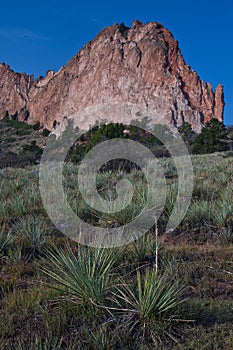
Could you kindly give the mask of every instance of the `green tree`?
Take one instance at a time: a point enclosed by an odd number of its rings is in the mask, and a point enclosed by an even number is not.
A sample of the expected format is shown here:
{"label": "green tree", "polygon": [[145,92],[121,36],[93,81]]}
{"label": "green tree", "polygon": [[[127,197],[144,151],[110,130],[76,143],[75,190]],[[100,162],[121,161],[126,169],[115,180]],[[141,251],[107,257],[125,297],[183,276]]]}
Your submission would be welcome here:
{"label": "green tree", "polygon": [[72,150],[69,155],[71,162],[76,163],[80,162],[84,157],[85,153],[85,149],[84,146],[80,145],[76,145]]}
{"label": "green tree", "polygon": [[25,144],[23,147],[23,151],[26,152],[35,153],[37,155],[41,155],[43,153],[43,149],[37,145],[36,141],[34,140],[29,144]]}
{"label": "green tree", "polygon": [[119,26],[119,30],[123,35],[124,33],[127,28],[124,23],[123,21]]}
{"label": "green tree", "polygon": [[191,147],[195,137],[195,133],[192,129],[191,124],[190,124],[186,122],[179,127],[178,126],[178,131],[183,139],[188,149],[191,150]]}
{"label": "green tree", "polygon": [[38,120],[33,126],[34,131],[35,130],[39,130],[40,128],[40,123]]}
{"label": "green tree", "polygon": [[233,125],[231,125],[227,127],[227,134],[229,139],[232,140],[233,140]]}
{"label": "green tree", "polygon": [[42,132],[42,134],[45,138],[46,137],[50,135],[50,131],[46,128],[44,128]]}
{"label": "green tree", "polygon": [[100,126],[96,132],[94,132],[94,133],[90,139],[86,147],[85,153],[88,153],[90,149],[92,149],[96,144],[104,141],[109,139],[118,138],[122,138],[124,135],[123,130],[124,132],[124,125],[121,123],[111,123],[107,124],[104,124]]}
{"label": "green tree", "polygon": [[228,145],[223,141],[227,139],[227,131],[225,125],[215,118],[214,118],[205,124],[205,125],[202,129],[200,134],[197,135],[193,143],[193,153],[197,154],[201,154],[212,153],[218,151],[224,151],[228,149]]}

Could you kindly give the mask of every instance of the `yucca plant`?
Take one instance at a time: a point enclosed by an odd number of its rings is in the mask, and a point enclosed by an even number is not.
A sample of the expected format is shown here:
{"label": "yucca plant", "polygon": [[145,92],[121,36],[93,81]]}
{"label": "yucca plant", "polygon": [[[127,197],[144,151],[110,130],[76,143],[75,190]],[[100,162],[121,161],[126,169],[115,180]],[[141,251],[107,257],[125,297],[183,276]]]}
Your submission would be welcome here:
{"label": "yucca plant", "polygon": [[21,217],[26,214],[27,210],[25,202],[25,199],[21,194],[16,196],[13,197],[13,196],[7,201],[8,209],[8,213],[13,217]]}
{"label": "yucca plant", "polygon": [[[129,252],[132,256],[134,262],[145,262],[147,261],[152,266],[154,262],[156,257],[156,246],[157,248],[156,239],[152,233],[147,233],[141,237],[137,240],[131,243],[128,248]],[[160,244],[158,244],[158,245],[158,250],[162,249]]]}
{"label": "yucca plant", "polygon": [[33,184],[32,184],[29,186],[24,188],[22,192],[23,195],[25,199],[25,203],[26,207],[30,209],[33,208],[33,209],[38,208],[38,207],[40,203],[39,187],[37,185]]}
{"label": "yucca plant", "polygon": [[6,219],[5,220],[9,217],[9,210],[7,201],[0,198],[0,220]]}
{"label": "yucca plant", "polygon": [[137,270],[137,278],[136,285],[122,283],[122,285],[116,287],[116,292],[114,292],[114,300],[120,307],[122,312],[128,316],[124,318],[125,324],[131,331],[138,326],[142,327],[144,337],[146,332],[150,327],[151,324],[156,323],[158,324],[165,321],[169,322],[177,316],[179,305],[185,300],[182,297],[183,288],[179,286],[177,281],[170,279],[165,275],[160,275],[154,270],[146,270],[144,277],[141,272]]}
{"label": "yucca plant", "polygon": [[88,348],[90,349],[97,350],[110,350],[113,348],[114,338],[107,326],[106,324],[102,325],[96,330],[94,331],[87,330],[88,344]]}
{"label": "yucca plant", "polygon": [[220,244],[222,243],[225,244],[233,243],[233,226],[227,226],[229,227],[222,228],[218,233],[217,239]]}
{"label": "yucca plant", "polygon": [[186,215],[185,220],[189,225],[194,227],[198,225],[200,227],[210,223],[212,218],[212,214],[211,209],[212,211],[212,205],[210,202],[203,200],[198,200],[192,202],[188,210]]}
{"label": "yucca plant", "polygon": [[178,190],[178,186],[176,182],[174,183],[172,183],[168,188],[167,196],[165,206],[165,213],[169,216],[171,213],[176,201]]}
{"label": "yucca plant", "polygon": [[17,223],[13,225],[13,231],[16,235],[21,236],[21,235],[25,237],[29,242],[30,246],[34,252],[42,247],[46,241],[47,236],[51,233],[48,231],[47,222],[44,218],[39,217],[35,216],[30,216],[26,218],[20,218]]}
{"label": "yucca plant", "polygon": [[29,256],[23,256],[23,244],[24,243],[20,242],[15,246],[11,247],[8,251],[8,261],[14,264],[18,264],[24,257],[24,261],[27,261],[27,257],[29,260]]}
{"label": "yucca plant", "polygon": [[105,305],[109,289],[112,285],[112,276],[111,272],[117,256],[116,250],[109,250],[98,248],[94,249],[89,247],[79,247],[76,255],[68,245],[65,249],[58,249],[54,247],[53,251],[46,251],[45,256],[46,254],[47,267],[42,267],[42,271],[56,283],[50,283],[50,286],[60,291],[62,296],[77,304],[86,305],[91,304],[95,306]]}
{"label": "yucca plant", "polygon": [[13,241],[12,230],[10,230],[6,233],[5,227],[3,226],[0,231],[0,258],[6,252],[7,248],[11,245]]}
{"label": "yucca plant", "polygon": [[214,215],[213,220],[215,225],[219,228],[221,228],[226,227],[232,225],[233,227],[233,206],[232,199],[230,198],[224,198],[224,200],[222,199],[215,202]]}
{"label": "yucca plant", "polygon": [[[104,213],[98,214],[100,213],[96,212],[96,216],[99,218],[99,222],[105,226],[112,225],[119,226],[124,225],[134,220],[141,212],[146,203],[144,194],[142,193],[143,192],[137,193],[137,198],[133,198],[132,202],[128,205],[126,205],[126,196],[121,198],[122,202],[122,210],[112,213],[113,214]],[[109,194],[109,198],[107,198],[107,200],[109,204],[109,210],[112,211],[114,207],[114,201],[110,198],[111,196],[111,191]]]}

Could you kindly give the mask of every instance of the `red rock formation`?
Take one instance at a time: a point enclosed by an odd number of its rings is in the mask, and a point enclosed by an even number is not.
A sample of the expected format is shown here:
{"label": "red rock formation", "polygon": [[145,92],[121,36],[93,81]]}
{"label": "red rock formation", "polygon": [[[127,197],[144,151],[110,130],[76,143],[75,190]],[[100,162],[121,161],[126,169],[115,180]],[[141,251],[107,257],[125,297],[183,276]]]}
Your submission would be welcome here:
{"label": "red rock formation", "polygon": [[219,121],[223,121],[223,117],[224,99],[223,87],[222,85],[218,85],[215,92],[215,100],[214,111],[214,115]]}
{"label": "red rock formation", "polygon": [[24,115],[29,98],[29,92],[33,82],[33,76],[27,76],[26,73],[19,74],[11,70],[9,66],[2,63],[0,66],[0,116],[2,117],[9,113],[9,115],[13,115],[20,112]]}
{"label": "red rock formation", "polygon": [[[86,107],[101,103],[120,102],[127,102],[144,105],[165,117],[168,123],[177,126],[186,121],[192,124],[194,130],[199,131],[204,123],[214,117],[222,121],[224,105],[223,89],[220,84],[214,93],[210,84],[200,80],[197,74],[185,63],[177,43],[170,32],[159,23],[148,23],[144,25],[138,21],[134,21],[131,28],[120,30],[118,24],[106,28],[100,32],[94,40],[86,44],[83,49],[56,73],[48,71],[46,77],[35,80],[25,74],[17,74],[10,70],[8,66],[0,65],[0,115],[4,115],[7,111],[11,114],[18,112],[22,120],[29,111],[28,122],[33,123],[39,120],[43,125],[51,129],[54,121],[60,122],[64,116],[76,115]],[[80,125],[80,121],[75,119],[75,124]]]}

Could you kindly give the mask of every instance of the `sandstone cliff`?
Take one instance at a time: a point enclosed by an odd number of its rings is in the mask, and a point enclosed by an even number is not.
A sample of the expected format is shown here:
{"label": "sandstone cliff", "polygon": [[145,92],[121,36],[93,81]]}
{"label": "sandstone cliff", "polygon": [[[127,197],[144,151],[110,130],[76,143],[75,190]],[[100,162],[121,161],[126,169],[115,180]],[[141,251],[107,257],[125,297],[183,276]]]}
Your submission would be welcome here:
{"label": "sandstone cliff", "polygon": [[[190,123],[195,131],[200,131],[203,123],[214,117],[222,121],[224,105],[223,88],[220,84],[214,93],[211,84],[205,82],[185,63],[177,42],[169,31],[158,23],[150,23],[144,24],[135,20],[130,28],[123,28],[116,24],[106,28],[100,32],[94,40],[88,43],[63,67],[58,72],[48,71],[46,77],[38,79],[34,81],[33,76],[15,73],[6,65],[0,63],[0,116],[18,113],[20,120],[24,119],[31,123],[38,121],[45,127],[51,129],[55,119],[58,123],[66,116],[76,115],[86,107],[94,106],[96,104],[114,102],[126,102],[144,105],[160,114],[164,115],[168,123],[177,126],[186,121]],[[75,124],[79,126],[79,121],[75,119]]]}

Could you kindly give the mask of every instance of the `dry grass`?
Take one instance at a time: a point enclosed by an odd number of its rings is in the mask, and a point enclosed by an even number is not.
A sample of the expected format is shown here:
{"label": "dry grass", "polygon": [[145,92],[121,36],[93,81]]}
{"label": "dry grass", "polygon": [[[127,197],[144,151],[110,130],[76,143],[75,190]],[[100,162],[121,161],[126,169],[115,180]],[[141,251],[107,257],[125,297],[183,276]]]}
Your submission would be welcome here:
{"label": "dry grass", "polygon": [[[188,349],[231,350],[233,342],[232,324],[233,314],[233,238],[232,227],[233,165],[232,158],[212,155],[193,156],[195,176],[194,192],[191,205],[185,218],[175,232],[164,235],[163,231],[173,204],[176,193],[176,178],[173,164],[169,159],[161,160],[166,171],[170,188],[165,210],[158,222],[159,234],[159,255],[158,268],[161,276],[174,276],[163,285],[168,296],[168,304],[172,299],[170,292],[178,281],[185,287],[183,297],[189,300],[180,306],[178,295],[170,314],[162,313],[158,324],[155,293],[160,285],[155,270],[156,241],[153,231],[138,241],[122,248],[114,257],[110,269],[104,269],[104,275],[93,262],[87,250],[83,256],[79,255],[80,247],[57,232],[48,219],[42,205],[38,187],[38,170],[37,166],[20,169],[3,168],[0,174],[0,350],[16,349],[162,349]],[[90,215],[81,201],[77,190],[77,167],[69,165],[65,170],[65,186],[72,205],[90,222],[96,222],[96,215]],[[77,288],[80,284],[81,277],[89,297],[82,299]],[[108,175],[100,174],[97,181],[100,189],[108,179]],[[139,185],[144,181],[140,174],[135,174],[129,176],[137,176]],[[96,269],[94,274],[88,267],[88,260]],[[79,298],[77,303],[73,303],[76,294]],[[134,201],[140,204],[140,195]],[[195,320],[192,322],[180,322],[180,320]],[[65,248],[69,242],[69,255]],[[94,299],[99,289],[98,299]],[[123,216],[114,220],[123,220]],[[132,325],[127,327],[129,319]],[[88,304],[87,299],[94,301]],[[47,271],[47,275],[41,271]]]}

